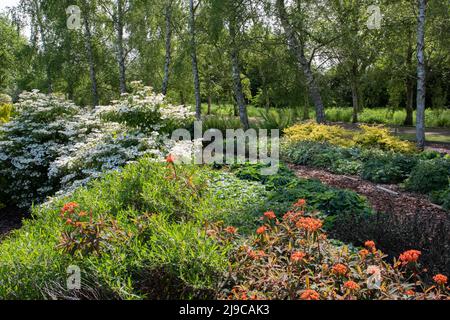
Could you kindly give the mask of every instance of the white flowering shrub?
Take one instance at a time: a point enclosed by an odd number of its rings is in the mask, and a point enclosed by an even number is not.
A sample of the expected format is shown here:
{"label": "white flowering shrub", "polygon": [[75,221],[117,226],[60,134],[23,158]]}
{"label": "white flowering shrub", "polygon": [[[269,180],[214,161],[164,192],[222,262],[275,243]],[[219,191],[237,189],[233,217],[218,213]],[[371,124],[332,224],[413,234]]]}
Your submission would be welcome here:
{"label": "white flowering shrub", "polygon": [[154,93],[152,88],[143,86],[141,82],[138,81],[130,83],[133,90],[133,94],[122,94],[120,101],[112,101],[112,105],[98,107],[97,111],[104,120],[111,121],[123,124],[128,127],[138,129],[142,132],[146,132],[157,131],[161,133],[170,133],[176,129],[189,127],[193,123],[195,114],[188,106],[176,106],[166,103],[164,95]]}
{"label": "white flowering shrub", "polygon": [[[165,105],[163,96],[152,95],[150,88],[141,87],[131,96],[123,96],[120,101],[114,102],[112,106],[98,107],[96,109],[82,108],[55,95],[45,95],[35,91],[21,94],[19,103],[15,107],[15,115],[10,122],[0,127],[0,201],[26,207],[33,202],[42,202],[49,196],[69,193],[78,187],[107,171],[118,170],[126,164],[148,154],[157,159],[163,157],[163,152],[166,148],[163,137],[157,130],[169,128],[175,124],[188,124],[192,115],[183,107],[176,107]],[[143,114],[148,118],[146,123],[140,127],[139,122]]]}

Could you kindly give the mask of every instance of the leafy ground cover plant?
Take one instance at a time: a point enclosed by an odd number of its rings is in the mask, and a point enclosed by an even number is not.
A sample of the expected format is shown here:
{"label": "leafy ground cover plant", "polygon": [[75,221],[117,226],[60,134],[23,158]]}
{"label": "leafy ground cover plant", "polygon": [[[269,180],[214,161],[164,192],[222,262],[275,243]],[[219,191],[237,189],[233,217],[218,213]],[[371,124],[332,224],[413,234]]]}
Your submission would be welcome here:
{"label": "leafy ground cover plant", "polygon": [[265,176],[260,175],[262,165],[242,164],[232,166],[231,170],[238,178],[250,181],[256,181],[263,184],[268,192],[263,205],[258,208],[258,212],[270,210],[277,208],[282,212],[288,210],[293,202],[300,198],[307,200],[312,208],[320,211],[327,227],[331,229],[337,216],[352,212],[361,217],[369,216],[373,214],[367,202],[363,197],[352,191],[338,189],[326,186],[319,181],[298,178],[289,168],[281,164],[277,175]]}
{"label": "leafy ground cover plant", "polygon": [[376,248],[375,242],[367,241],[364,248],[359,251],[355,248],[328,239],[326,233],[322,232],[323,221],[318,218],[316,213],[309,211],[306,205],[306,201],[302,199],[296,202],[291,209],[279,220],[274,212],[266,212],[261,218],[262,224],[251,237],[242,237],[234,227],[220,228],[209,234],[226,244],[233,243],[234,249],[229,257],[232,263],[227,279],[221,291],[221,298],[243,300],[251,299],[330,300],[416,300],[440,300],[449,298],[448,277],[440,274],[433,276],[434,284],[430,286],[421,281],[419,260],[422,253],[416,250],[409,250],[400,255],[392,264],[386,262],[384,254]]}

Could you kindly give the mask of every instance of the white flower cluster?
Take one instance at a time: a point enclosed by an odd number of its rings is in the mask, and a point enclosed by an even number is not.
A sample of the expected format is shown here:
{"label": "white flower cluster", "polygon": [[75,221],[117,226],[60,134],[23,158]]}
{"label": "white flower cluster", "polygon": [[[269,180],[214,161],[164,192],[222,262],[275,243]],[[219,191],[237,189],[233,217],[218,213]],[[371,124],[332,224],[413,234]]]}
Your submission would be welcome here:
{"label": "white flower cluster", "polygon": [[141,82],[132,82],[133,94],[122,94],[121,99],[117,101],[112,101],[112,104],[108,106],[98,106],[95,111],[101,118],[112,121],[124,124],[130,127],[139,129],[145,131],[158,131],[164,133],[169,133],[177,128],[183,127],[193,122],[195,114],[190,107],[184,106],[175,106],[167,103],[163,95],[154,93],[152,88],[143,86]]}
{"label": "white flower cluster", "polygon": [[[36,91],[22,93],[19,103],[15,107],[16,115],[11,122],[0,127],[0,198],[23,207],[29,206],[33,202],[43,202],[48,196],[69,193],[80,186],[108,171],[118,170],[126,164],[146,155],[150,155],[156,158],[162,158],[165,145],[157,129],[164,126],[167,121],[187,120],[190,116],[183,106],[178,113],[170,106],[168,114],[157,110],[164,110],[164,96],[151,94],[151,88],[143,88],[134,96],[125,95],[111,106],[92,109],[80,107],[55,95],[45,95]],[[117,113],[121,116],[132,114],[136,108],[155,118],[151,130],[140,130],[139,126],[134,126],[132,122],[140,120],[131,116],[130,122],[118,118],[114,121],[108,117],[104,118],[105,113]],[[174,118],[165,118],[170,113]]]}

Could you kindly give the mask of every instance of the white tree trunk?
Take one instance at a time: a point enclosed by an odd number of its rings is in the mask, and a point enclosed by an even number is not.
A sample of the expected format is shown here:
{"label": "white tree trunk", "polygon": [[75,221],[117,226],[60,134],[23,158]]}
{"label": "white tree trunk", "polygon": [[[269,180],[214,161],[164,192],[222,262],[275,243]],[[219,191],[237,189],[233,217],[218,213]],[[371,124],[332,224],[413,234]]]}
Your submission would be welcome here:
{"label": "white tree trunk", "polygon": [[196,116],[197,120],[201,120],[201,102],[200,83],[198,67],[197,51],[196,42],[195,18],[195,11],[194,0],[190,0],[190,17],[189,21],[190,37],[191,35],[190,41],[191,51],[192,65],[192,69],[194,81],[195,96],[196,102]]}
{"label": "white tree trunk", "polygon": [[303,44],[298,40],[292,27],[290,23],[288,15],[286,9],[284,0],[276,0],[278,15],[284,30],[286,34],[289,46],[291,50],[295,55],[301,67],[306,78],[309,94],[315,106],[316,112],[316,119],[319,124],[325,122],[325,114],[323,102],[321,96],[320,91],[314,78],[309,61],[305,57]]}
{"label": "white tree trunk", "polygon": [[419,149],[423,150],[425,146],[425,115],[426,81],[425,58],[425,33],[426,11],[426,0],[418,0],[418,4],[419,14],[418,19],[417,42],[417,57],[418,61],[417,74],[418,79],[417,88],[417,125],[416,129],[417,133],[417,144]]}
{"label": "white tree trunk", "polygon": [[172,27],[171,23],[172,23],[171,19],[172,15],[172,10],[170,1],[166,4],[165,13],[166,33],[166,37],[165,42],[166,40],[165,49],[165,55],[164,76],[162,88],[162,94],[165,95],[167,94],[169,79],[170,68],[171,58],[171,51],[172,31]]}

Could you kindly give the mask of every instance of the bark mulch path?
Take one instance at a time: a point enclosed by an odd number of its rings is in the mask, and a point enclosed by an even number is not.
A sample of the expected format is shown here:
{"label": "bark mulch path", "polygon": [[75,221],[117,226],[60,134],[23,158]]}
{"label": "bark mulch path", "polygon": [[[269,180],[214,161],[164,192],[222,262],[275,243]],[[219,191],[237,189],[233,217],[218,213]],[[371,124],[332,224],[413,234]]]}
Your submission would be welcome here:
{"label": "bark mulch path", "polygon": [[323,183],[330,186],[342,189],[347,189],[352,190],[366,197],[374,209],[379,212],[398,213],[404,215],[414,215],[418,213],[422,215],[429,215],[436,219],[448,220],[448,212],[444,209],[430,202],[428,198],[423,195],[404,192],[396,185],[379,185],[363,180],[359,177],[353,176],[336,175],[320,169],[304,166],[290,165],[290,167],[299,177],[319,180]]}

